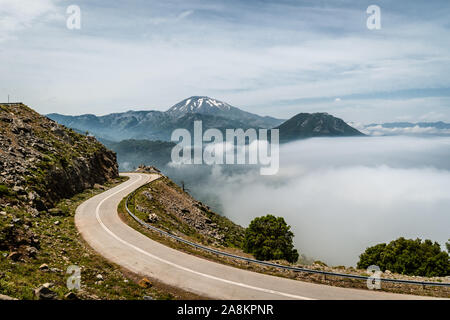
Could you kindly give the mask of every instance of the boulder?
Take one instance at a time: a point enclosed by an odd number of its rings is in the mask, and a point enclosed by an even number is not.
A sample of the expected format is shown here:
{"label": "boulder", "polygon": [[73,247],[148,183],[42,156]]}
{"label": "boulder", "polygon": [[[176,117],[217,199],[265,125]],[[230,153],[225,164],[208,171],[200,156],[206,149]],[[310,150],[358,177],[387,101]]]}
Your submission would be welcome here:
{"label": "boulder", "polygon": [[102,185],[98,184],[94,184],[94,189],[106,190],[106,187]]}
{"label": "boulder", "polygon": [[33,191],[31,192],[29,192],[28,195],[28,199],[32,201],[36,200],[39,197],[37,193]]}
{"label": "boulder", "polygon": [[39,217],[40,213],[39,212],[36,208],[29,208],[28,211],[33,218]]}
{"label": "boulder", "polygon": [[40,269],[38,270],[45,271],[49,270],[49,266],[46,264],[42,264],[39,268]]}
{"label": "boulder", "polygon": [[147,208],[143,206],[137,205],[135,207],[138,211],[149,214],[151,212],[150,209]]}
{"label": "boulder", "polygon": [[27,246],[26,249],[25,249],[28,256],[33,258],[37,256],[38,252],[38,251],[35,247],[29,246]]}
{"label": "boulder", "polygon": [[14,186],[13,188],[13,192],[21,194],[24,194],[24,188],[20,186]]}
{"label": "boulder", "polygon": [[47,283],[45,284],[40,286],[34,290],[34,294],[38,300],[56,300],[57,296],[57,294],[53,291],[48,288],[51,286],[51,285]]}
{"label": "boulder", "polygon": [[143,288],[148,288],[152,287],[152,284],[150,280],[146,278],[142,278],[144,279],[141,279],[138,283],[139,286]]}
{"label": "boulder", "polygon": [[142,193],[147,199],[147,200],[151,201],[153,198],[151,193],[147,191],[145,191]]}
{"label": "boulder", "polygon": [[74,292],[71,292],[67,293],[64,297],[65,300],[77,300],[79,299],[75,293]]}
{"label": "boulder", "polygon": [[154,213],[148,215],[148,220],[150,223],[154,223],[158,221],[159,220],[158,216]]}
{"label": "boulder", "polygon": [[8,256],[7,258],[13,261],[17,261],[19,260],[21,256],[20,253],[16,252],[11,252]]}

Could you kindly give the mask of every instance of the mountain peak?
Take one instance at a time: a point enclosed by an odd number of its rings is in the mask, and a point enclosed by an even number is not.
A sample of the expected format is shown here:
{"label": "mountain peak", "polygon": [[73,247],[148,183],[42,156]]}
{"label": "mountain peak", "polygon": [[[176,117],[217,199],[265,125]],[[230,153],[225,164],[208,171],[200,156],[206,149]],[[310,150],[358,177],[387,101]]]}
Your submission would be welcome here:
{"label": "mountain peak", "polygon": [[319,113],[300,113],[285,122],[277,127],[280,131],[280,141],[285,142],[296,140],[302,138],[332,136],[363,136],[365,135],[349,125],[341,119],[333,116],[325,112]]}
{"label": "mountain peak", "polygon": [[169,113],[175,115],[183,115],[187,113],[217,114],[223,112],[230,111],[233,107],[228,104],[212,98],[205,96],[192,96],[176,104],[167,111]]}

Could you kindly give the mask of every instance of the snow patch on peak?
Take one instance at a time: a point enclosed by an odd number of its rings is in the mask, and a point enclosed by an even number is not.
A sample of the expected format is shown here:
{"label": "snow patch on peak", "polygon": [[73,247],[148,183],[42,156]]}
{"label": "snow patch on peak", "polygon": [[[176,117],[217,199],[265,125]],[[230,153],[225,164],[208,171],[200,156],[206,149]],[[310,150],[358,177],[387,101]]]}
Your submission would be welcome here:
{"label": "snow patch on peak", "polygon": [[169,112],[182,114],[183,113],[191,112],[208,113],[214,113],[220,111],[228,111],[232,109],[232,108],[229,104],[219,101],[215,99],[204,96],[194,96],[189,98],[182,101],[171,108]]}

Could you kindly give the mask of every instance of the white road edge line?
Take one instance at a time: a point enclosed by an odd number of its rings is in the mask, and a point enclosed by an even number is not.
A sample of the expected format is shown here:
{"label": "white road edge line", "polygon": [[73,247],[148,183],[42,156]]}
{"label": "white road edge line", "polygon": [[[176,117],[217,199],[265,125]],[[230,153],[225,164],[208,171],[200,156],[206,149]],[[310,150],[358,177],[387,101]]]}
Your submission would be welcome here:
{"label": "white road edge line", "polygon": [[316,299],[281,292],[252,286],[237,282],[220,278],[195,271],[191,269],[178,265],[174,263],[161,258],[147,252],[122,239],[116,235],[109,229],[106,226],[102,221],[99,215],[99,210],[102,204],[107,200],[117,194],[129,188],[142,180],[142,175],[139,175],[139,179],[128,186],[125,187],[110,195],[101,201],[96,208],[96,218],[99,223],[105,231],[118,241],[136,250],[137,251],[154,259],[184,271],[198,275],[203,277],[230,284],[250,289],[267,293],[272,294],[283,296],[290,298],[302,300],[314,300]]}

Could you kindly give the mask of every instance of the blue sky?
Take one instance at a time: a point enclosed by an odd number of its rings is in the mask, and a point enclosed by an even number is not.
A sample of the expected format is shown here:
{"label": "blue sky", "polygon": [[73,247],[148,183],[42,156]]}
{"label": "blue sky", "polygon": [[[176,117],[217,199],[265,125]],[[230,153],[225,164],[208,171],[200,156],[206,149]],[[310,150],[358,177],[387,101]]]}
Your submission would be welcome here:
{"label": "blue sky", "polygon": [[[286,118],[301,112],[325,111],[352,122],[367,123],[397,121],[450,121],[450,4],[447,0],[417,1],[389,1],[383,0],[339,1],[250,1],[186,0],[180,1],[30,0],[26,1],[0,0],[0,100],[6,100],[8,92],[14,100],[23,101],[41,113],[57,112],[67,114],[103,114],[134,109],[152,109],[165,110],[180,100],[193,95],[208,95],[254,113]],[[72,4],[80,5],[82,17],[81,30],[67,30],[66,25],[66,8]],[[367,30],[367,7],[373,4],[381,7],[381,30]]]}

